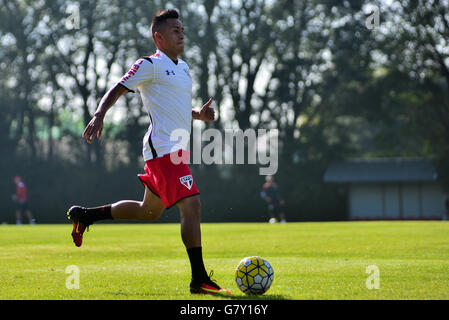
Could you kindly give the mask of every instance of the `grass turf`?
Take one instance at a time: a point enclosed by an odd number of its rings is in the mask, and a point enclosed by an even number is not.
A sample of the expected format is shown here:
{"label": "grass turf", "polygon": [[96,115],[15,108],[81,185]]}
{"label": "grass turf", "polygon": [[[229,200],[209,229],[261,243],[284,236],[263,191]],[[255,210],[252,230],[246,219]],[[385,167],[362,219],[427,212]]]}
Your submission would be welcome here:
{"label": "grass turf", "polygon": [[[449,299],[449,222],[437,221],[398,221],[394,222],[347,222],[270,224],[250,223],[202,224],[203,252],[207,270],[214,269],[214,277],[221,286],[232,290],[232,299]],[[85,235],[83,246],[79,248],[75,247],[70,236],[71,224],[66,225],[0,226],[0,300],[21,299],[143,299],[151,300],[218,299],[225,298],[206,295],[190,295],[188,288],[190,277],[190,265],[180,237],[180,228],[178,224],[95,224]],[[272,264],[275,273],[273,285],[264,296],[248,297],[239,291],[234,282],[234,269],[242,258],[251,255],[260,255]],[[79,269],[80,289],[66,289],[66,280],[71,274],[66,273],[66,267],[76,265]],[[368,289],[366,283],[371,274],[365,273],[370,265],[378,266],[380,289]]]}

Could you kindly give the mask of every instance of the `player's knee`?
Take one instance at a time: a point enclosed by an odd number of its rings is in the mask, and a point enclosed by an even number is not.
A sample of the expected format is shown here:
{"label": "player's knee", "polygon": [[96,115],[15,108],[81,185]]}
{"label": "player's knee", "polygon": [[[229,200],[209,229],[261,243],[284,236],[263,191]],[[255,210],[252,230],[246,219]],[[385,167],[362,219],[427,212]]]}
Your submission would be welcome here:
{"label": "player's knee", "polygon": [[149,221],[154,221],[158,219],[162,213],[163,212],[163,208],[154,208],[150,205],[148,203],[148,205],[142,202],[140,207],[141,209],[141,216],[143,216],[144,220]]}
{"label": "player's knee", "polygon": [[148,221],[156,221],[161,215],[163,210],[159,210],[151,209],[153,210],[149,209],[151,210],[147,211]]}
{"label": "player's knee", "polygon": [[192,211],[193,211],[198,214],[202,213],[201,212],[201,202],[199,197],[198,196],[188,199],[190,200],[190,204]]}
{"label": "player's knee", "polygon": [[201,202],[199,196],[197,196],[193,197],[187,198],[183,200],[181,205],[182,207],[182,213],[188,215],[200,216],[201,212]]}

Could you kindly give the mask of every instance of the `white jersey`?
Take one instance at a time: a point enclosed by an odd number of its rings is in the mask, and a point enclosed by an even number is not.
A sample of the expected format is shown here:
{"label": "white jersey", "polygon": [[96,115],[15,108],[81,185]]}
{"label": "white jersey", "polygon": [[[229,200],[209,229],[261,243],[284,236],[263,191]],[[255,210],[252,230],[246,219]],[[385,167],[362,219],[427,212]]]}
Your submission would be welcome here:
{"label": "white jersey", "polygon": [[189,67],[183,60],[179,59],[177,63],[173,61],[165,54],[158,49],[154,55],[137,60],[133,66],[119,83],[132,92],[137,88],[141,95],[143,103],[150,117],[151,123],[143,140],[143,153],[144,161],[150,160],[181,149],[187,150],[189,142],[184,139],[179,139],[175,141],[171,141],[171,135],[174,130],[181,129],[186,131],[190,136],[192,116],[192,106],[191,97],[192,81],[189,72]]}

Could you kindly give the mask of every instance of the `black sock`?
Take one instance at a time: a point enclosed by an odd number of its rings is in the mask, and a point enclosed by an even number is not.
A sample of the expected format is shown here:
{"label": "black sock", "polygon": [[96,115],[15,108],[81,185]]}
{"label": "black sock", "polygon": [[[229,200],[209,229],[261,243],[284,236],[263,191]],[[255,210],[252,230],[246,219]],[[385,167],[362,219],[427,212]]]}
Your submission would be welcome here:
{"label": "black sock", "polygon": [[202,247],[194,247],[196,248],[191,248],[187,249],[187,251],[189,258],[191,266],[192,278],[192,280],[199,281],[203,281],[207,279],[208,277],[207,273],[204,266],[202,254]]}
{"label": "black sock", "polygon": [[94,222],[100,220],[112,220],[113,218],[111,214],[111,205],[107,205],[99,207],[89,208],[88,207],[87,211],[89,218]]}

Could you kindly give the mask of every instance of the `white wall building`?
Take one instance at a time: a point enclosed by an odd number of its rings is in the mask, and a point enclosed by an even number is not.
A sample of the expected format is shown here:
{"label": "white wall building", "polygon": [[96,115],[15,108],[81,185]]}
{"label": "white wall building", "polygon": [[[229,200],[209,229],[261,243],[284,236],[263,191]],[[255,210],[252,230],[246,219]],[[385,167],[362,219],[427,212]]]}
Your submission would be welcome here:
{"label": "white wall building", "polygon": [[349,219],[354,220],[385,219],[442,219],[445,211],[445,201],[446,197],[437,181],[437,171],[431,160],[420,158],[368,158],[366,159],[349,159],[340,163],[330,164],[324,176],[324,181],[334,183],[341,183],[347,185]]}

